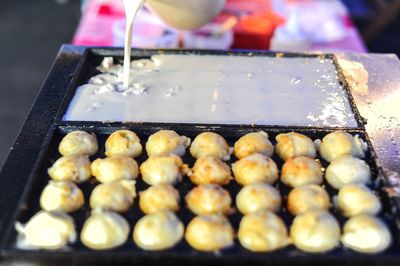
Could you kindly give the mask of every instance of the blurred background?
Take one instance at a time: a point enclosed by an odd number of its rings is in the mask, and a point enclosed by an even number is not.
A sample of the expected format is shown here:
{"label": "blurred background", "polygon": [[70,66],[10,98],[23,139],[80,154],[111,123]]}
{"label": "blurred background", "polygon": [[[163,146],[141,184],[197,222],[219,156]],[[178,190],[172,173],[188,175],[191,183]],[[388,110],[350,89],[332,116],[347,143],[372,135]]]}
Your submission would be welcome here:
{"label": "blurred background", "polygon": [[[220,49],[254,49],[302,52],[306,51],[372,53],[394,53],[400,56],[400,0],[238,0],[228,0],[224,10],[213,22],[201,29],[190,32],[177,31],[166,26],[147,9],[142,10],[135,24],[134,46],[146,48],[197,48]],[[65,43],[80,45],[107,46],[123,46],[125,21],[122,0],[19,0],[19,1],[0,1],[0,45],[2,53],[0,63],[0,70],[2,81],[0,85],[0,166],[6,157],[31,106],[61,45]]]}

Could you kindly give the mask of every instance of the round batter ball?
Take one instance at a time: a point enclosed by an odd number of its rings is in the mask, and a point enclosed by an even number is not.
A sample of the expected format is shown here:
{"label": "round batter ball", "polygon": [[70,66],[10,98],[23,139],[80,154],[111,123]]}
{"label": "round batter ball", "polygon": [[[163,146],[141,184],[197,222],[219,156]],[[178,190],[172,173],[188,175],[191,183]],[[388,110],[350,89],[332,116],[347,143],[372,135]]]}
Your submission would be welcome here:
{"label": "round batter ball", "polygon": [[320,184],[323,182],[321,166],[320,163],[309,157],[303,156],[296,157],[286,160],[282,168],[281,179],[283,183],[290,187],[297,187],[309,184]]}
{"label": "round batter ball", "polygon": [[328,193],[321,187],[317,185],[306,185],[294,188],[288,195],[288,206],[287,204],[288,209],[291,214],[296,215],[302,214],[312,210],[328,210],[330,207],[330,199]]}
{"label": "round batter ball", "polygon": [[219,158],[215,157],[206,156],[200,158],[196,161],[194,166],[188,175],[193,183],[198,185],[203,184],[215,184],[224,185],[229,183],[231,179],[233,179],[229,165],[220,160]]}
{"label": "round batter ball", "polygon": [[164,156],[154,156],[149,158],[141,164],[140,169],[141,174],[143,179],[146,183],[150,185],[167,184],[174,184],[182,180],[182,176],[188,172],[188,165],[184,164],[181,158],[175,155],[168,155]]}
{"label": "round batter ball", "polygon": [[190,153],[194,158],[198,159],[202,157],[209,156],[216,157],[227,162],[230,158],[230,154],[231,152],[228,144],[225,139],[221,136],[215,133],[211,132],[203,132],[196,137],[192,143],[190,147]]}
{"label": "round batter ball", "polygon": [[40,198],[40,202],[41,208],[47,211],[51,211],[72,212],[82,207],[85,201],[84,196],[81,190],[73,182],[67,181],[50,181],[43,190]]}
{"label": "round batter ball", "polygon": [[253,183],[243,187],[237,195],[236,198],[236,205],[240,212],[244,214],[248,214],[260,211],[266,210],[276,212],[280,209],[282,201],[279,191],[270,185],[266,183]]}
{"label": "round batter ball", "polygon": [[350,184],[366,184],[370,183],[371,178],[371,174],[370,169],[366,162],[362,160],[349,155],[345,155],[334,160],[327,168],[325,173],[325,177],[329,184],[334,188],[339,189],[345,185]]}
{"label": "round batter ball", "polygon": [[157,212],[163,210],[168,210],[173,212],[177,212],[180,207],[179,205],[180,197],[178,192],[173,186],[165,184],[157,185],[151,186],[147,189],[139,193],[140,197],[139,198],[139,206],[142,211],[146,214]]}
{"label": "round batter ball", "polygon": [[169,211],[160,211],[158,212],[152,213],[145,216],[140,219],[135,226],[133,234],[133,238],[136,244],[142,249],[152,251],[163,250],[168,249],[173,247],[180,242],[183,237],[184,233],[184,226],[182,222],[177,218],[175,214]]}
{"label": "round batter ball", "polygon": [[197,216],[191,220],[186,229],[185,237],[190,246],[197,250],[202,251],[209,252],[218,251],[231,246],[235,243],[233,242],[234,236],[234,231],[228,220],[224,216],[218,215],[210,215],[206,216]]}
{"label": "round batter ball", "polygon": [[96,154],[98,150],[98,144],[96,136],[83,131],[74,131],[67,134],[62,140],[59,145],[59,151],[63,156],[76,155],[86,155],[90,156]]}
{"label": "round batter ball", "polygon": [[46,249],[53,250],[62,248],[68,244],[75,242],[76,238],[75,224],[72,218],[68,215],[64,213],[41,211],[37,213],[24,225],[18,222],[15,225],[15,229],[19,234],[17,244],[19,248],[28,249]]}
{"label": "round batter ball", "polygon": [[247,249],[254,252],[270,252],[287,246],[290,242],[288,235],[288,231],[282,219],[272,212],[267,211],[263,211],[245,215],[241,220],[238,233],[238,238],[242,246]]}
{"label": "round batter ball", "polygon": [[130,157],[126,156],[115,156],[102,159],[97,159],[91,163],[91,172],[96,178],[99,182],[104,183],[121,180],[127,180],[136,179],[139,173],[139,169],[138,165],[136,161]]}
{"label": "round batter ball", "polygon": [[108,138],[105,143],[105,155],[109,157],[119,155],[127,156],[135,158],[141,155],[142,151],[142,146],[139,138],[136,133],[128,130],[119,130],[112,133]]}
{"label": "round batter ball", "polygon": [[149,136],[146,146],[146,150],[149,157],[156,156],[174,154],[178,156],[183,156],[185,153],[187,148],[190,146],[191,140],[185,136],[181,136],[174,131],[170,130],[161,130]]}
{"label": "round batter ball", "polygon": [[292,132],[288,133],[280,134],[276,137],[277,144],[276,147],[276,151],[278,155],[282,160],[286,160],[294,157],[303,156],[314,158],[316,157],[316,149],[314,144],[312,140],[308,137],[302,134]]}
{"label": "round batter ball", "polygon": [[367,144],[362,140],[360,139],[358,135],[354,136],[354,137],[348,133],[343,131],[335,131],[328,134],[321,140],[316,140],[316,144],[319,150],[319,152],[322,158],[327,161],[330,162],[344,155],[351,155],[355,157],[361,158],[365,158],[365,153],[368,148]]}
{"label": "round batter ball", "polygon": [[204,184],[196,187],[189,192],[185,197],[186,203],[188,207],[194,214],[199,215],[222,214],[228,214],[232,211],[231,206],[232,199],[229,193],[224,189],[218,185],[210,184]]}
{"label": "round batter ball", "polygon": [[349,184],[342,187],[339,191],[337,199],[338,206],[344,216],[348,217],[363,214],[367,214],[374,215],[379,213],[381,209],[381,204],[377,196],[373,194],[371,190],[364,185],[360,184]]}
{"label": "round batter ball", "polygon": [[132,180],[120,180],[101,184],[95,187],[91,194],[90,201],[90,207],[93,209],[100,208],[107,211],[126,212],[132,205],[136,196],[136,191],[135,187],[136,181]]}
{"label": "round batter ball", "polygon": [[85,222],[82,229],[81,236],[81,240],[84,245],[91,249],[98,250],[103,250],[115,248],[125,243],[128,238],[130,229],[127,221],[123,217],[116,213],[106,211],[94,210],[91,215]]}
{"label": "round batter ball", "polygon": [[391,244],[392,240],[391,234],[387,226],[383,221],[376,217],[368,215],[359,215],[351,218],[345,223],[343,230],[343,235],[341,241],[346,247],[361,253],[376,253],[381,252],[388,248]]}
{"label": "round batter ball", "polygon": [[232,164],[232,168],[234,175],[236,181],[241,185],[245,185],[253,183],[262,182],[273,183],[277,181],[278,177],[278,169],[276,163],[272,159],[265,156],[261,154],[252,154],[254,155],[247,156]]}
{"label": "round batter ball", "polygon": [[60,158],[48,169],[48,173],[50,177],[54,180],[59,181],[70,181],[80,183],[87,181],[91,177],[90,162],[88,156],[73,155],[71,156],[65,156]]}
{"label": "round batter ball", "polygon": [[338,223],[334,217],[327,211],[311,211],[295,217],[290,231],[290,235],[294,245],[301,250],[306,252],[315,253],[330,251],[338,245],[340,237],[340,228]]}
{"label": "round batter ball", "polygon": [[256,153],[262,154],[268,157],[272,156],[274,151],[274,147],[270,141],[267,133],[263,131],[249,133],[242,137],[237,141],[235,142],[234,147],[234,153],[236,157],[240,159]]}

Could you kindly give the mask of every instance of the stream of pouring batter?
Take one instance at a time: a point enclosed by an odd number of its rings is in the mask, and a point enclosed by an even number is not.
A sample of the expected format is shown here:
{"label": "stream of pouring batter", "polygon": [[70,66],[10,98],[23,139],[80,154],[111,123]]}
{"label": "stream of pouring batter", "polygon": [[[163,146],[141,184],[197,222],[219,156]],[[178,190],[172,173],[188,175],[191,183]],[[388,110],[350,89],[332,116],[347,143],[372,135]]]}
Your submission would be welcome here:
{"label": "stream of pouring batter", "polygon": [[131,53],[132,41],[133,28],[135,17],[146,1],[147,0],[124,0],[124,4],[126,16],[126,25],[124,54],[123,77],[123,85],[126,89],[129,86],[130,70]]}

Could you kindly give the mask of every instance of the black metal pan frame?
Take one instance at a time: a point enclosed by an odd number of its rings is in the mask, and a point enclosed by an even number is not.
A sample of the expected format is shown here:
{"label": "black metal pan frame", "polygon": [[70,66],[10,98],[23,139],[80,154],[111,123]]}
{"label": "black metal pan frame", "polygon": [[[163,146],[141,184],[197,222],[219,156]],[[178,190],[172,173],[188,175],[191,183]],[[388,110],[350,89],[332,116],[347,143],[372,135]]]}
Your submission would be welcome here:
{"label": "black metal pan frame", "polygon": [[86,82],[89,77],[95,73],[95,68],[104,56],[111,56],[122,59],[122,50],[110,48],[91,48],[63,46],[15,144],[0,174],[0,186],[3,190],[0,196],[0,234],[2,238],[1,250],[3,258],[32,260],[38,263],[42,262],[69,263],[79,261],[85,264],[109,261],[124,263],[128,261],[145,263],[162,261],[174,263],[185,261],[196,264],[210,263],[259,264],[289,264],[316,264],[361,263],[378,265],[382,263],[400,265],[400,253],[397,223],[399,203],[398,199],[388,199],[386,206],[388,214],[392,216],[392,228],[396,237],[392,248],[384,253],[373,256],[363,255],[348,251],[336,251],[324,254],[305,254],[291,248],[268,254],[256,254],[235,249],[219,255],[196,252],[182,252],[174,250],[154,253],[141,251],[117,250],[105,252],[99,252],[82,249],[82,250],[50,252],[42,251],[25,251],[16,249],[14,245],[15,239],[14,222],[20,218],[22,213],[27,212],[34,203],[29,201],[33,193],[39,193],[34,189],[38,184],[39,175],[43,172],[43,166],[56,139],[71,130],[84,130],[104,136],[117,129],[129,128],[145,136],[159,129],[172,129],[193,136],[197,133],[210,130],[218,132],[230,139],[236,138],[249,131],[264,130],[273,135],[281,132],[296,131],[319,138],[323,135],[334,130],[341,129],[360,135],[367,141],[370,147],[370,164],[381,188],[388,185],[381,169],[376,164],[377,159],[364,127],[364,120],[359,114],[346,81],[334,55],[289,54],[283,53],[245,51],[225,52],[218,51],[146,50],[133,50],[132,57],[137,58],[145,58],[158,53],[188,53],[222,55],[304,57],[319,57],[332,59],[338,71],[341,84],[348,94],[351,106],[358,122],[358,128],[329,128],[307,127],[240,125],[173,124],[151,123],[126,123],[116,122],[112,123],[71,121],[63,121],[62,118],[78,86]]}

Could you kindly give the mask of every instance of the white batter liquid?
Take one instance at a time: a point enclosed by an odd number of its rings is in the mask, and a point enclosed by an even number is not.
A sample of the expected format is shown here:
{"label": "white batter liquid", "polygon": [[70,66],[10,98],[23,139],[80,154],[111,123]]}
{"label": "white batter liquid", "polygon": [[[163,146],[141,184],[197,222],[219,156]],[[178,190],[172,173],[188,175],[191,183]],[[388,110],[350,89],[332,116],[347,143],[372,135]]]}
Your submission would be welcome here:
{"label": "white batter liquid", "polygon": [[126,16],[126,26],[125,37],[124,52],[124,56],[123,87],[127,88],[129,86],[130,68],[131,52],[132,42],[133,26],[136,15],[143,6],[146,0],[124,0],[124,5]]}
{"label": "white batter liquid", "polygon": [[216,56],[159,54],[148,60],[133,61],[130,66],[130,73],[135,72],[135,81],[130,77],[128,90],[118,90],[118,79],[122,72],[122,65],[110,65],[109,60],[99,68],[104,73],[91,78],[89,84],[79,87],[64,117],[68,121],[112,121],[180,123],[241,124],[313,126],[357,127],[357,123],[345,92],[339,83],[335,67],[331,61],[318,58],[276,58],[257,56]]}

